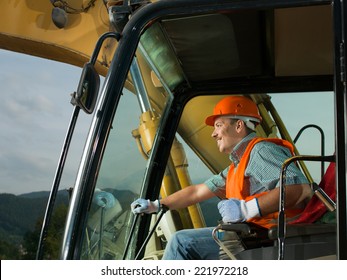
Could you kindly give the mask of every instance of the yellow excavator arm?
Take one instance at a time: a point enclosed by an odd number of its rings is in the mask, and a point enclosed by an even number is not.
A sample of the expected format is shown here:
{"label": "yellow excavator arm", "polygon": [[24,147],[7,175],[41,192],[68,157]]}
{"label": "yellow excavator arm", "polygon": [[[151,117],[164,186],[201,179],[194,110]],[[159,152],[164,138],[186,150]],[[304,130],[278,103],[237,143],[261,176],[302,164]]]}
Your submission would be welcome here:
{"label": "yellow excavator arm", "polygon": [[[88,61],[94,49],[97,39],[104,33],[110,31],[108,12],[105,1],[99,0],[94,0],[90,1],[86,0],[53,1],[43,0],[39,1],[33,0],[28,0],[24,1],[2,1],[0,23],[0,48],[3,49],[57,61],[81,67]],[[105,75],[111,59],[111,53],[114,49],[116,42],[110,41],[101,50],[97,65],[97,69],[100,74]],[[59,26],[63,16],[65,20],[65,27]]]}

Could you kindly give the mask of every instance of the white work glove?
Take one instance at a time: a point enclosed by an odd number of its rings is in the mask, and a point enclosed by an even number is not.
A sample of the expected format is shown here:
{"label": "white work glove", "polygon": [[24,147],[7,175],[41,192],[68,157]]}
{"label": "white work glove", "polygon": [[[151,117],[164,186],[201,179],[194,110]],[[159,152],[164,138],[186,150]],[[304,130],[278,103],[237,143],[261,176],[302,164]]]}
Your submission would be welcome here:
{"label": "white work glove", "polygon": [[159,200],[152,201],[140,198],[136,200],[131,204],[131,209],[134,214],[138,214],[143,213],[147,214],[158,213],[160,209],[160,204]]}
{"label": "white work glove", "polygon": [[103,207],[106,209],[109,209],[115,206],[116,202],[116,201],[115,197],[111,193],[99,190],[96,190],[93,198],[93,202],[98,205],[98,206]]}
{"label": "white work glove", "polygon": [[223,200],[218,203],[218,209],[222,217],[223,223],[232,223],[243,222],[251,218],[262,216],[260,214],[257,198],[255,198],[247,202],[243,200],[233,199]]}

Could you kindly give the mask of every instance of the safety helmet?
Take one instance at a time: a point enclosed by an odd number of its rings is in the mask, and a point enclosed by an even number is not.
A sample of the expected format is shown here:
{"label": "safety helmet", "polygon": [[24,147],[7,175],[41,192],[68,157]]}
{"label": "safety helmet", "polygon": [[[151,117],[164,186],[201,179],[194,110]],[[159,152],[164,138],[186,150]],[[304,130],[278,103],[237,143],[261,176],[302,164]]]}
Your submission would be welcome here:
{"label": "safety helmet", "polygon": [[231,96],[224,98],[217,103],[213,111],[213,115],[206,117],[205,123],[210,126],[214,126],[215,119],[222,116],[227,117],[244,120],[246,122],[250,122],[250,121],[254,122],[259,123],[261,122],[262,118],[259,113],[257,106],[252,100],[244,96]]}

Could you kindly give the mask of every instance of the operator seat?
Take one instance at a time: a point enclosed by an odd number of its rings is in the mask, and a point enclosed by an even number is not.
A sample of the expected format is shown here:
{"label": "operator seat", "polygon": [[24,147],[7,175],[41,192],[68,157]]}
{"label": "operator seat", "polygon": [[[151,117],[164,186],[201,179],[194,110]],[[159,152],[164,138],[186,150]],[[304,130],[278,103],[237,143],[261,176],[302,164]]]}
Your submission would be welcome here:
{"label": "operator seat", "polygon": [[[309,259],[333,255],[336,255],[336,225],[334,218],[335,212],[328,212],[326,207],[317,196],[314,195],[298,218],[286,225],[285,242],[285,259]],[[251,223],[241,223],[239,224],[221,224],[215,228],[214,235],[215,240],[221,245],[220,255],[220,259],[231,259],[226,251],[228,248],[228,241],[222,241],[217,238],[215,232],[219,230],[226,231],[235,231],[246,249],[239,253],[235,254],[235,259],[268,259],[266,260],[278,259],[278,229],[277,225],[267,229]],[[336,199],[335,162],[331,162],[319,185],[319,186],[334,202]]]}

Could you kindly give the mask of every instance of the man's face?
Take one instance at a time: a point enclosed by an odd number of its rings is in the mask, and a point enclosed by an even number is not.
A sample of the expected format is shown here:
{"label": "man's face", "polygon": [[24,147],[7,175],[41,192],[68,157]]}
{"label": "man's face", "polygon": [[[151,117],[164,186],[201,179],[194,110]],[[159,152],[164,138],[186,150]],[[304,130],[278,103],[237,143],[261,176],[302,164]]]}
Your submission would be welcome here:
{"label": "man's face", "polygon": [[212,134],[212,137],[217,141],[217,145],[220,152],[223,152],[227,154],[230,154],[237,143],[241,140],[240,136],[238,132],[238,120],[234,120],[229,118],[221,117],[220,117],[215,120],[214,126],[214,130]]}

